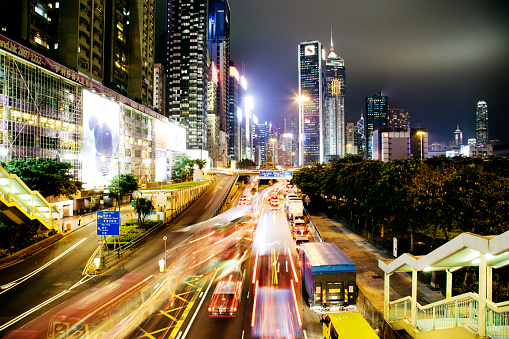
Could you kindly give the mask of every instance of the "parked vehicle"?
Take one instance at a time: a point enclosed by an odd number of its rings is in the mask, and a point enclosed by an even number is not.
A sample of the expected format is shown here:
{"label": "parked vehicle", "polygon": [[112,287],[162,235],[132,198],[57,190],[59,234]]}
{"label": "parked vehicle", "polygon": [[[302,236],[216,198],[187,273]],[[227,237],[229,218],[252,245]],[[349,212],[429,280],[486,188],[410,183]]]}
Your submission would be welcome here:
{"label": "parked vehicle", "polygon": [[357,295],[356,278],[356,264],[338,248],[335,244],[322,242],[312,242],[300,244],[301,259],[302,287],[308,296],[310,307],[317,312],[329,311],[333,310],[338,312],[351,311],[356,310],[356,299]]}
{"label": "parked vehicle", "polygon": [[359,338],[374,339],[378,339],[379,337],[373,329],[360,313],[354,312],[347,313],[328,314],[320,320],[323,326],[323,339],[355,339]]}

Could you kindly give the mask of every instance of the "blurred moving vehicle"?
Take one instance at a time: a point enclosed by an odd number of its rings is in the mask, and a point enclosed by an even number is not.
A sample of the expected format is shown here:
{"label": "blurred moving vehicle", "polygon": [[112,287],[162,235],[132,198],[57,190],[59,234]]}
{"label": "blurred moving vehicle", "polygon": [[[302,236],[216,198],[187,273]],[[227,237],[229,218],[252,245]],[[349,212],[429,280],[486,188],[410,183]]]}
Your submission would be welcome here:
{"label": "blurred moving vehicle", "polygon": [[280,205],[278,200],[276,199],[272,199],[270,203],[270,210],[273,211],[280,210]]}
{"label": "blurred moving vehicle", "polygon": [[247,197],[244,195],[242,195],[239,200],[239,206],[242,206],[247,205]]}
{"label": "blurred moving vehicle", "polygon": [[323,339],[346,339],[355,338],[378,339],[379,337],[373,329],[360,313],[354,312],[349,313],[345,313],[329,314],[320,320],[323,326]]}
{"label": "blurred moving vehicle", "polygon": [[243,274],[240,269],[236,269],[218,281],[208,310],[209,317],[236,317],[238,311],[238,307],[241,296],[243,280]]}

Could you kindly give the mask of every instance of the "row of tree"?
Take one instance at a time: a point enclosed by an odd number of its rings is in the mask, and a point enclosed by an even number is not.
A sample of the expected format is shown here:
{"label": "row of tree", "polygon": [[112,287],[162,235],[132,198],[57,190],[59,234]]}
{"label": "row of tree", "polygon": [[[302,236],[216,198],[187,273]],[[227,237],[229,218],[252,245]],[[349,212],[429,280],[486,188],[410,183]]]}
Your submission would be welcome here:
{"label": "row of tree", "polygon": [[486,158],[470,158],[458,156],[453,158],[435,157],[423,160],[417,159],[399,159],[387,163],[371,160],[365,160],[359,156],[350,155],[341,159],[333,160],[326,165],[317,163],[293,173],[292,182],[315,201],[327,198],[337,212],[357,222],[374,233],[383,236],[409,237],[411,253],[414,249],[416,233],[431,235],[432,241],[431,248],[437,247],[436,241],[438,234],[446,241],[461,232],[471,232],[482,235],[503,233],[509,229],[509,159],[497,156]]}

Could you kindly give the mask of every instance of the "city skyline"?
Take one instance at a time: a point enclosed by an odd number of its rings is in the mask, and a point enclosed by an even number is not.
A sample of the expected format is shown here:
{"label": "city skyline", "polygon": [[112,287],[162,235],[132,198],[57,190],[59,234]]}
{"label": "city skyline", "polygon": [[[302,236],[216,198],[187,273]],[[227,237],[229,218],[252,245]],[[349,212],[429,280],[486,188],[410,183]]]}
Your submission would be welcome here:
{"label": "city skyline", "polygon": [[283,114],[298,114],[298,105],[294,100],[298,92],[298,77],[294,47],[303,41],[320,41],[328,55],[331,30],[334,37],[334,51],[343,58],[348,69],[346,105],[347,122],[358,121],[367,97],[379,92],[389,97],[391,107],[405,108],[411,112],[411,127],[426,127],[430,135],[430,142],[453,141],[455,128],[460,125],[465,138],[475,138],[476,103],[485,100],[489,107],[490,120],[489,131],[490,139],[498,138],[507,144],[508,138],[503,127],[508,122],[504,112],[503,76],[509,74],[509,68],[505,61],[509,56],[509,25],[505,19],[508,6],[498,1],[486,3],[453,1],[445,3],[434,1],[423,3],[413,3],[397,0],[383,2],[363,1],[354,2],[334,1],[307,2],[298,0],[289,8],[286,2],[275,3],[264,0],[255,3],[233,0],[230,2],[231,14],[231,33],[232,59],[244,63],[250,91],[255,99],[255,111],[261,120],[272,120],[279,126]]}

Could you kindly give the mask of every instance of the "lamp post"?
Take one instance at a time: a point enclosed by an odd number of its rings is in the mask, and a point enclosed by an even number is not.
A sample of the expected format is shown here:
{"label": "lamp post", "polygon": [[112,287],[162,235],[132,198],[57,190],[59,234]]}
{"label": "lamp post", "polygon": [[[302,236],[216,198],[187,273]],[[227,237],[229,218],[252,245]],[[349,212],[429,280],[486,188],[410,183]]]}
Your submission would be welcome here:
{"label": "lamp post", "polygon": [[304,103],[305,101],[309,101],[309,98],[305,96],[299,95],[296,99],[299,103],[299,138],[300,158],[299,165],[303,166],[304,160]]}
{"label": "lamp post", "polygon": [[420,136],[420,159],[423,160],[423,135],[426,133],[423,131],[418,131],[417,134],[418,135]]}

